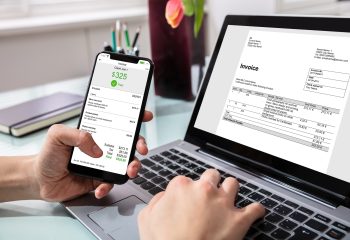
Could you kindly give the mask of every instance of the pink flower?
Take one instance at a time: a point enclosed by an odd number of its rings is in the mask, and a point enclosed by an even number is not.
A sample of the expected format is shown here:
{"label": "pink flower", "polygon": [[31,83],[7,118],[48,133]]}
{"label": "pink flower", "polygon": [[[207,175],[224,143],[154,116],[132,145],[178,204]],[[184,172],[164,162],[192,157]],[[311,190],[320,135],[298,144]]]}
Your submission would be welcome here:
{"label": "pink flower", "polygon": [[182,20],[184,16],[184,6],[182,2],[182,0],[169,0],[166,6],[166,9],[165,16],[168,23],[172,28],[174,28],[178,27]]}

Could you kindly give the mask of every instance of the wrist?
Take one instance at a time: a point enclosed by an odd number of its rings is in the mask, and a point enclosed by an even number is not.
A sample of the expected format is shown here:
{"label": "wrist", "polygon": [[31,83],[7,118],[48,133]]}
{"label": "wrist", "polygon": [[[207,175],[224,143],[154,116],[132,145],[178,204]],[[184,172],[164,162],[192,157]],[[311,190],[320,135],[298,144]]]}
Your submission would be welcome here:
{"label": "wrist", "polygon": [[40,195],[39,186],[37,182],[34,169],[35,161],[35,156],[27,156],[25,157],[4,157],[0,159],[2,162],[2,167],[0,170],[0,202],[7,201],[21,200],[34,199],[40,199]]}

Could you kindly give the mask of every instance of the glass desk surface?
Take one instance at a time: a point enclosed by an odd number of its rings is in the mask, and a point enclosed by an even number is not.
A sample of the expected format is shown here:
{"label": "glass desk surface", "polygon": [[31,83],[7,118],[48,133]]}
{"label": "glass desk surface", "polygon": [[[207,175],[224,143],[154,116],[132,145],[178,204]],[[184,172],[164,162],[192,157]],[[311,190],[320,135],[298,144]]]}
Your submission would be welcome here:
{"label": "glass desk surface", "polygon": [[[20,201],[0,203],[0,239],[95,239],[95,237],[84,228],[77,220],[73,219],[65,209],[58,203],[51,203],[35,200],[28,200],[26,201]],[[154,118],[151,122],[142,124],[141,133],[146,139],[149,149],[153,148],[178,139],[183,139],[190,119],[194,102],[190,102],[163,98],[154,95],[153,87],[151,87],[146,109],[153,112]],[[0,109],[9,106],[35,98],[47,95],[55,92],[62,91],[84,95],[88,84],[88,77],[47,84],[29,88],[0,93]],[[0,156],[36,154],[40,149],[46,136],[47,128],[23,137],[17,138],[0,133]],[[72,127],[76,127],[79,118],[75,118],[62,123]]]}

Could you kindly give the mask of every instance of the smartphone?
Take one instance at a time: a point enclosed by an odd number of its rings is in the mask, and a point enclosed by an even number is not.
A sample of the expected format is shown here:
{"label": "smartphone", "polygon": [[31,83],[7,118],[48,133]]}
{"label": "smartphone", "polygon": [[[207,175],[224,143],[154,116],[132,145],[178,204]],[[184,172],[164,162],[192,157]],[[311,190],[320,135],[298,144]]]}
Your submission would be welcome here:
{"label": "smartphone", "polygon": [[70,161],[68,165],[68,170],[73,173],[80,175],[94,178],[106,182],[118,184],[124,184],[129,178],[127,174],[127,166],[134,157],[136,145],[141,125],[154,67],[151,60],[144,58],[107,52],[101,52],[96,57],[93,71],[90,80],[78,126],[78,129],[91,133],[93,138],[103,152],[103,156],[99,158],[92,158],[84,153],[78,148],[73,148]]}

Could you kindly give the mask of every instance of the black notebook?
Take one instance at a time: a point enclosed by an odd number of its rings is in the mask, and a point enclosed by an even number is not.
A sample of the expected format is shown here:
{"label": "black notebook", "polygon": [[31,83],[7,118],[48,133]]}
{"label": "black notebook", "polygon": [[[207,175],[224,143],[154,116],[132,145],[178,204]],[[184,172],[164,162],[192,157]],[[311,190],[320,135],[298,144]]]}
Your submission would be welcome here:
{"label": "black notebook", "polygon": [[54,94],[39,98],[19,104],[0,110],[0,132],[1,132],[15,136],[21,136],[37,130],[79,115],[83,104],[84,98],[79,95],[59,92]]}

